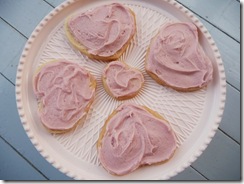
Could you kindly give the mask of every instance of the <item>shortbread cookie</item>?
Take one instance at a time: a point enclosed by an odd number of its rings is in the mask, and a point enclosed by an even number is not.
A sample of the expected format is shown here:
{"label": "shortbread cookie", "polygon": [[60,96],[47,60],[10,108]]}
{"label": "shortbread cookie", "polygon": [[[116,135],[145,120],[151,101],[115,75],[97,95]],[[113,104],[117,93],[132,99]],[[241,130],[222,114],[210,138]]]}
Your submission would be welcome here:
{"label": "shortbread cookie", "polygon": [[89,58],[94,59],[106,61],[110,61],[117,60],[122,54],[128,46],[136,31],[136,24],[135,15],[132,10],[118,3],[112,3],[112,4],[100,6],[94,9],[81,13],[73,15],[67,18],[65,22],[65,30],[67,37],[71,44],[81,52],[89,57]]}
{"label": "shortbread cookie", "polygon": [[132,98],[138,94],[144,83],[144,78],[142,73],[138,70],[127,65],[126,63],[118,61],[114,61],[110,63],[105,67],[105,68],[102,75],[102,79],[104,87],[108,94],[115,98],[119,100],[123,100],[127,99]]}
{"label": "shortbread cookie", "polygon": [[179,22],[175,23],[167,24],[161,27],[158,34],[153,39],[149,47],[146,59],[146,70],[150,76],[154,79],[160,84],[170,87],[176,90],[185,92],[190,91],[194,91],[202,88],[206,86],[212,80],[213,76],[213,68],[212,63],[202,48],[199,43],[198,36],[198,32],[197,28],[193,23],[185,22]]}
{"label": "shortbread cookie", "polygon": [[102,165],[109,173],[116,175],[124,175],[129,173],[142,166],[146,165],[161,164],[169,160],[173,155],[176,149],[176,140],[175,135],[169,123],[161,116],[156,112],[146,107],[127,103],[126,103],[119,106],[107,119],[101,132],[97,145],[99,158]]}
{"label": "shortbread cookie", "polygon": [[62,60],[58,60],[54,62],[49,62],[39,68],[34,76],[33,81],[33,85],[34,93],[38,100],[39,114],[42,124],[52,133],[63,133],[74,128],[80,123],[84,121],[87,114],[94,99],[95,94],[96,82],[94,77],[86,70],[79,65],[78,64]]}

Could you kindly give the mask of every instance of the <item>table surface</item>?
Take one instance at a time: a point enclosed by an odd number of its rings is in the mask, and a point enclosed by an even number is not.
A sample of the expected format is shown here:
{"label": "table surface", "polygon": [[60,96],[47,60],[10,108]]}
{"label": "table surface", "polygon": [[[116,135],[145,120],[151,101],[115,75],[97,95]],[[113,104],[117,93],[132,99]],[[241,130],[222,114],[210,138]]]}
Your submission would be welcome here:
{"label": "table surface", "polygon": [[[15,95],[15,80],[18,63],[24,46],[28,38],[34,29],[43,18],[64,0],[0,0],[0,56],[1,60],[0,65],[0,148],[0,180],[72,180],[52,166],[42,157],[29,140],[22,126],[16,106]],[[216,43],[220,51],[225,68],[227,83],[227,93],[225,109],[221,123],[213,139],[207,148],[198,159],[182,172],[170,179],[173,180],[240,180],[241,178],[240,130],[240,2],[237,0],[178,0],[178,2],[193,12],[206,27],[209,31]]]}

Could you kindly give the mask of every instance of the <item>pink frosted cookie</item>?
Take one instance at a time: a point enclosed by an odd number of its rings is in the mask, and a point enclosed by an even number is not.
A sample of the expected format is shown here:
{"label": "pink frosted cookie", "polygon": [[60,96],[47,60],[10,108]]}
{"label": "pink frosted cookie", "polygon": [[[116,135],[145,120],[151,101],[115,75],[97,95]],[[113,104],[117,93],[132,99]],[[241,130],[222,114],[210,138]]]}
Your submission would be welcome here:
{"label": "pink frosted cookie", "polygon": [[150,76],[154,79],[160,84],[167,86],[179,91],[194,91],[204,87],[212,80],[213,71],[213,67],[211,61],[201,47],[198,40],[198,32],[197,27],[192,23],[186,22],[184,23],[177,23],[167,24],[161,27],[158,34],[153,39],[149,47],[146,60],[146,70]]}
{"label": "pink frosted cookie", "polygon": [[176,149],[176,142],[175,135],[168,122],[162,118],[159,114],[146,107],[127,103],[121,105],[108,117],[102,130],[97,145],[99,158],[102,165],[109,173],[116,175],[125,175],[135,170],[141,166],[162,163],[169,160],[173,155]]}
{"label": "pink frosted cookie", "polygon": [[87,71],[78,64],[62,60],[50,62],[41,67],[37,72],[34,77],[33,81],[33,85],[34,93],[37,98],[39,106],[39,113],[42,124],[52,133],[63,133],[74,128],[75,127],[84,120],[94,99],[96,84],[94,77]]}
{"label": "pink frosted cookie", "polygon": [[113,4],[99,6],[94,9],[68,17],[65,22],[65,29],[67,37],[70,42],[73,46],[92,59],[97,59],[107,61],[117,60],[125,50],[129,44],[136,31],[135,15],[132,10],[118,3],[111,3]]}
{"label": "pink frosted cookie", "polygon": [[123,62],[117,61],[113,61],[106,66],[103,72],[102,79],[104,87],[108,94],[113,97],[119,100],[123,100],[131,98],[137,95],[144,83],[144,78],[142,73],[138,70],[130,67],[126,64]]}

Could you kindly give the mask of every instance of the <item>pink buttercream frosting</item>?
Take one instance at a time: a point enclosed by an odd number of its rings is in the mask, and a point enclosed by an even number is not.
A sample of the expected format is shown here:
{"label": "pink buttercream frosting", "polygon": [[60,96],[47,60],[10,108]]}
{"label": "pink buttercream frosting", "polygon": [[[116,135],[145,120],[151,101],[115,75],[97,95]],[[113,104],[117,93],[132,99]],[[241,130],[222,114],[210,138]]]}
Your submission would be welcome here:
{"label": "pink buttercream frosting", "polygon": [[72,128],[77,121],[87,114],[86,113],[85,110],[94,96],[95,92],[95,87],[91,87],[91,80],[90,75],[87,71],[77,64],[66,61],[56,61],[48,64],[41,68],[41,69],[34,78],[33,84],[34,92],[36,96],[42,105],[39,112],[42,123],[49,129],[62,130]]}
{"label": "pink buttercream frosting", "polygon": [[103,72],[103,77],[105,80],[104,82],[106,83],[107,87],[113,96],[117,98],[127,96],[133,95],[139,92],[144,82],[144,78],[142,74],[139,70],[132,68],[131,68],[124,63],[119,61],[114,61],[110,63],[105,68]]}
{"label": "pink buttercream frosting", "polygon": [[106,131],[101,143],[101,146],[98,148],[100,161],[105,169],[112,174],[121,175],[128,174],[142,165],[150,165],[156,163],[165,161],[169,159],[173,154],[176,148],[176,141],[175,136],[168,122],[165,121],[154,116],[142,107],[141,106],[125,103],[117,108],[117,113],[111,118],[106,126]]}
{"label": "pink buttercream frosting", "polygon": [[118,3],[114,3],[112,4],[100,6],[92,10],[87,11],[71,18],[68,24],[71,33],[78,42],[86,47],[89,53],[95,55],[103,56],[105,57],[114,55],[118,51],[126,44],[130,37],[134,35],[135,31],[135,22],[134,17],[131,13],[130,9]]}
{"label": "pink buttercream frosting", "polygon": [[198,40],[198,34],[197,27],[192,23],[174,23],[170,24],[167,24],[161,28],[158,35],[154,39],[151,44],[146,64],[146,70],[151,72],[158,76],[162,80],[168,85],[174,87],[185,89],[189,88],[202,87],[208,84],[212,80],[213,68],[212,64],[210,60],[201,47]]}

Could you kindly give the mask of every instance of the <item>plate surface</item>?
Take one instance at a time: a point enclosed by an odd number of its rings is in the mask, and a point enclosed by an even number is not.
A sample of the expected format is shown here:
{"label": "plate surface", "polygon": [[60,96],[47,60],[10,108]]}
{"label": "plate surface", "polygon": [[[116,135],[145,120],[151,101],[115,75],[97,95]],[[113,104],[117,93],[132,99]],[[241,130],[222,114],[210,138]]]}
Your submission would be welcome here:
{"label": "plate surface", "polygon": [[[72,0],[64,2],[43,19],[33,32],[26,44],[20,60],[17,72],[16,85],[16,97],[19,114],[24,128],[35,147],[49,162],[62,172],[75,179],[98,179],[107,180],[111,179],[132,180],[168,179],[180,172],[187,167],[200,155],[210,142],[217,129],[222,117],[225,101],[226,86],[224,69],[220,54],[210,34],[200,21],[188,10],[173,0],[154,0],[150,1],[142,0],[125,0],[119,2],[129,7],[135,12],[137,25],[137,32],[128,48],[119,60],[124,61],[131,66],[137,68],[143,72],[145,79],[145,83],[143,88],[137,96],[127,101],[146,106],[158,112],[168,120],[176,133],[177,139],[177,150],[174,156],[165,164],[143,167],[125,176],[113,176],[106,172],[101,165],[97,156],[96,143],[103,124],[108,116],[122,101],[118,101],[110,97],[104,90],[101,79],[101,74],[103,69],[107,63],[99,61],[90,60],[72,47],[69,43],[64,33],[63,23],[66,17],[74,13],[87,10],[103,4],[107,4],[116,1],[80,0]],[[97,81],[97,89],[95,99],[84,124],[78,127],[73,131],[65,134],[57,135],[48,133],[42,125],[38,116],[37,103],[32,88],[32,78],[35,71],[38,66],[53,59],[58,59],[61,58],[78,63],[83,66],[95,76]],[[199,40],[201,45],[213,63],[214,69],[214,78],[207,88],[194,92],[186,93],[178,92],[160,85],[150,78],[145,71],[144,67],[145,57],[150,41],[156,34],[160,26],[166,23],[175,21],[184,21],[193,22],[199,29]]]}

